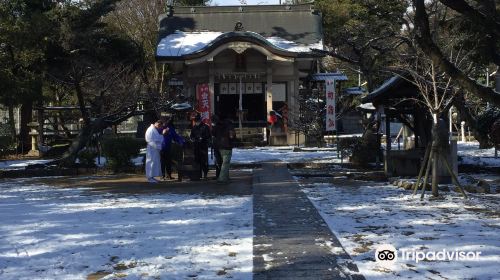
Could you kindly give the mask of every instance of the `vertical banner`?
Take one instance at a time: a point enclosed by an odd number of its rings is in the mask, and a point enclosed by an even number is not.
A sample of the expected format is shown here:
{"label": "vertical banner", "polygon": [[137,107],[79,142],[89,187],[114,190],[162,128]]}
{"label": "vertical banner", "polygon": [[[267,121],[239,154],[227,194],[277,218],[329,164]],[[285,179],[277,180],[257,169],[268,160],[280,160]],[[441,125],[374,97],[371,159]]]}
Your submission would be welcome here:
{"label": "vertical banner", "polygon": [[210,111],[211,113],[210,94],[209,85],[207,84],[199,84],[197,87],[197,111],[200,113],[202,121],[203,122],[208,125],[211,126],[211,120]]}
{"label": "vertical banner", "polygon": [[335,131],[336,129],[335,112],[336,114],[335,107],[335,80],[331,79],[333,80],[327,80],[325,81],[326,87],[325,86],[326,96],[326,131]]}

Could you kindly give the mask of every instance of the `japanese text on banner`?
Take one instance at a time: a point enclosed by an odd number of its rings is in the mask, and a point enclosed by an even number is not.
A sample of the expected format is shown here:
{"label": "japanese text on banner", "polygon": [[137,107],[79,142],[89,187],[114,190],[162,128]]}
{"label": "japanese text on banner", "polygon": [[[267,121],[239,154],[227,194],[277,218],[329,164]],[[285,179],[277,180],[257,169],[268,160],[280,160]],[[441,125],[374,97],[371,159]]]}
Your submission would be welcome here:
{"label": "japanese text on banner", "polygon": [[210,93],[208,84],[199,84],[197,88],[197,111],[200,113],[202,121],[203,122],[210,126],[211,126],[211,118],[210,114],[211,110],[210,97]]}
{"label": "japanese text on banner", "polygon": [[336,100],[334,99],[336,98],[335,93],[335,80],[327,80],[325,81],[326,87],[325,85],[326,97],[326,123],[325,125],[326,131],[335,131],[336,129],[336,124],[335,117],[336,119],[335,113],[336,115],[335,104]]}

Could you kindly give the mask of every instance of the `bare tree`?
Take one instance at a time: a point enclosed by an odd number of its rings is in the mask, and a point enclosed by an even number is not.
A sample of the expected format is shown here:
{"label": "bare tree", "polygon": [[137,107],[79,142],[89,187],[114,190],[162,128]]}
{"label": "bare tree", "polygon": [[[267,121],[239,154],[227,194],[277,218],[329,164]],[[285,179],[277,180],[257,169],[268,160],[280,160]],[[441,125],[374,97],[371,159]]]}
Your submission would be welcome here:
{"label": "bare tree", "polygon": [[417,181],[414,188],[414,194],[420,186],[420,181],[425,169],[422,191],[422,199],[425,192],[429,173],[432,167],[432,174],[431,178],[432,184],[432,195],[438,197],[438,161],[443,162],[455,183],[461,189],[464,196],[466,195],[459,183],[447,159],[446,154],[449,150],[449,137],[446,130],[445,122],[441,119],[452,105],[453,101],[459,92],[452,82],[452,79],[434,63],[434,61],[422,55],[416,55],[405,65],[400,66],[406,75],[401,76],[414,84],[418,88],[419,98],[412,98],[416,103],[427,109],[432,118],[432,141],[426,152]]}

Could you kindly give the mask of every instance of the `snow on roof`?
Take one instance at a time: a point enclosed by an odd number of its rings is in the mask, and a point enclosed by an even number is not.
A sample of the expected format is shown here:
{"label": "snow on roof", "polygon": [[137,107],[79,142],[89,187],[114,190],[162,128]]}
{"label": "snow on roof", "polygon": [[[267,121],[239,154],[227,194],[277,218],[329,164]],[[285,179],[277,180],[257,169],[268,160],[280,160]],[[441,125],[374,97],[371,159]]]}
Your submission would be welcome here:
{"label": "snow on roof", "polygon": [[324,49],[322,40],[313,44],[308,45],[302,44],[284,39],[279,37],[269,37],[265,39],[270,43],[277,47],[285,50],[291,52],[299,52],[297,53],[306,52],[310,52],[312,48],[313,49]]}
{"label": "snow on roof", "polygon": [[376,109],[373,104],[374,103],[366,103],[359,105],[358,108],[366,110],[370,110],[372,111],[376,110]]}
{"label": "snow on roof", "polygon": [[192,107],[189,103],[185,102],[183,103],[177,103],[172,105],[171,108],[171,109],[176,110],[180,110],[178,111],[184,110],[188,110],[192,109]]}
{"label": "snow on roof", "polygon": [[361,87],[351,87],[349,88],[345,88],[344,91],[345,94],[356,95],[360,95],[365,93],[365,89]]}
{"label": "snow on roof", "polygon": [[176,31],[176,32],[167,36],[160,41],[157,48],[157,56],[182,56],[188,54],[196,52],[204,48],[218,37],[224,33],[220,32],[186,32]]}
{"label": "snow on roof", "polygon": [[[170,57],[181,56],[194,53],[203,49],[219,37],[227,33],[210,31],[196,32],[187,32],[177,31],[167,36],[160,41],[157,48],[157,56],[165,56]],[[258,37],[259,37],[273,45],[275,47],[286,51],[300,53],[309,52],[313,49],[322,49],[324,48],[322,40],[319,41],[313,44],[306,45],[291,41],[278,37],[265,37],[253,32],[246,32]]]}
{"label": "snow on roof", "polygon": [[324,81],[334,79],[332,80],[341,81],[347,81],[348,79],[346,75],[341,72],[333,72],[329,73],[319,73],[313,74],[311,75],[311,79],[314,81]]}

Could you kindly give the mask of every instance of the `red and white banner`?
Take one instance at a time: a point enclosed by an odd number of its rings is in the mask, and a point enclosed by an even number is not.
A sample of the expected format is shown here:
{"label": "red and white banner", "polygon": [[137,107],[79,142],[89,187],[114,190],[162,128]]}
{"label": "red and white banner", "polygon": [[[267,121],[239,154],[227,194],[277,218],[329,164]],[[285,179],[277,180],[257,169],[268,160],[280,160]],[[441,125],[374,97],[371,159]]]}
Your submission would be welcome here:
{"label": "red and white banner", "polygon": [[211,117],[210,113],[211,111],[210,96],[210,92],[208,84],[199,84],[197,87],[197,111],[200,113],[202,121],[203,122],[208,125],[211,126]]}
{"label": "red and white banner", "polygon": [[336,100],[335,91],[335,80],[331,79],[333,80],[326,80],[325,82],[326,100],[326,131],[335,131],[336,129],[336,115],[335,104]]}

